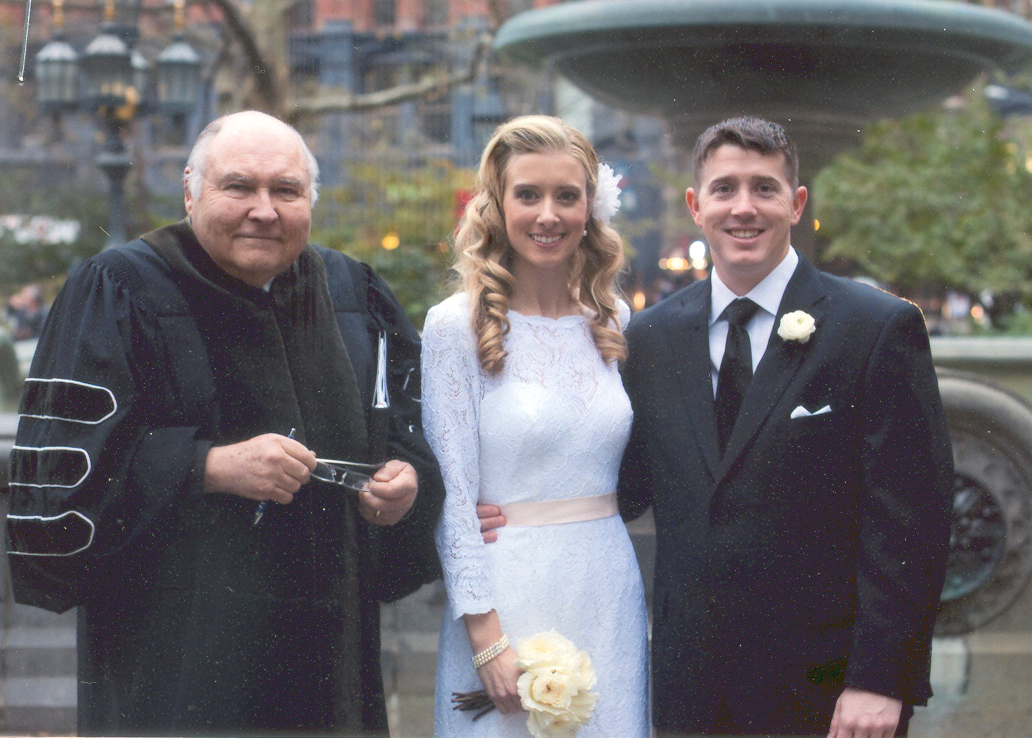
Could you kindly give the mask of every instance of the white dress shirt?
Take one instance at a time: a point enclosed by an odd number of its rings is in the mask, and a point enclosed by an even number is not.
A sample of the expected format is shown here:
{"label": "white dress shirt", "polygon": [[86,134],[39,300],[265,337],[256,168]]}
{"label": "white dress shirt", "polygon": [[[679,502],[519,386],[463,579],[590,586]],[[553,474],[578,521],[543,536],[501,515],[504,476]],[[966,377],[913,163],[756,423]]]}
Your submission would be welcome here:
{"label": "white dress shirt", "polygon": [[[773,271],[744,296],[761,307],[745,327],[749,335],[753,370],[757,367],[766,349],[773,330],[777,312],[786,288],[799,262],[799,256],[791,245],[785,257]],[[714,268],[711,272],[711,304],[709,322],[709,337],[713,390],[715,396],[720,365],[723,358],[728,330],[728,321],[721,315],[726,307],[738,296],[721,281],[717,272]]]}

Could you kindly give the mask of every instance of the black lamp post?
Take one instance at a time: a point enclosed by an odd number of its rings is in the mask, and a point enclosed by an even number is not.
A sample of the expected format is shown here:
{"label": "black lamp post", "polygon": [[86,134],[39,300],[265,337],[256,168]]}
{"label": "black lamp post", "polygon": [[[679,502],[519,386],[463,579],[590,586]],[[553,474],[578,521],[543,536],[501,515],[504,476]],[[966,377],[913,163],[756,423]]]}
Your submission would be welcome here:
{"label": "black lamp post", "polygon": [[162,112],[180,121],[196,107],[200,84],[200,56],[181,38],[184,24],[184,0],[174,0],[178,33],[172,44],[158,55],[156,67],[156,103],[151,96],[151,66],[135,47],[141,0],[129,0],[119,5],[113,0],[105,0],[103,26],[80,56],[60,34],[63,18],[62,0],[54,0],[54,25],[58,30],[54,38],[39,51],[34,61],[39,109],[58,116],[63,112],[79,109],[97,113],[105,129],[105,141],[95,161],[108,178],[110,189],[108,238],[106,248],[126,241],[126,221],[124,199],[124,182],[132,162],[124,144],[123,131],[140,114]]}

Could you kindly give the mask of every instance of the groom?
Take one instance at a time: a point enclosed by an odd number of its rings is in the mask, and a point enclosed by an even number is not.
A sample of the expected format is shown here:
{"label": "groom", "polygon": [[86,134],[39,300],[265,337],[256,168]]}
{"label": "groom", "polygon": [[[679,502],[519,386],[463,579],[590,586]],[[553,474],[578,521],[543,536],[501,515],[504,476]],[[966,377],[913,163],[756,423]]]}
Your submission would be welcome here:
{"label": "groom", "polygon": [[626,332],[630,350],[623,376],[635,412],[632,433],[621,472],[620,497],[624,517],[636,517],[653,505],[657,537],[653,622],[654,718],[661,736],[696,733],[785,735],[818,734],[838,738],[880,738],[904,734],[913,707],[929,698],[930,644],[946,562],[953,471],[951,449],[922,315],[914,305],[867,286],[819,272],[790,246],[790,228],[800,220],[808,191],[798,185],[797,151],[779,125],[740,117],[712,126],[697,141],[694,157],[695,187],[687,189],[687,205],[710,245],[714,273],[633,318]]}

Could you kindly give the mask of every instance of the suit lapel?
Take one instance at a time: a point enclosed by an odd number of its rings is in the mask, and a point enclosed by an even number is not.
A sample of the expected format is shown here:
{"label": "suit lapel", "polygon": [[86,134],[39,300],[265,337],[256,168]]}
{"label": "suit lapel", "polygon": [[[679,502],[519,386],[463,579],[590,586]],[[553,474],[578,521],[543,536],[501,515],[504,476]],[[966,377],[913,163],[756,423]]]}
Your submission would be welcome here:
{"label": "suit lapel", "polygon": [[714,407],[709,339],[710,284],[708,280],[685,292],[679,309],[674,311],[666,325],[675,373],[679,380],[689,421],[702,452],[711,475],[715,475],[720,465],[720,459]]}
{"label": "suit lapel", "polygon": [[774,328],[766,349],[743,401],[742,408],[734,426],[716,478],[718,482],[730,469],[762,427],[783,395],[808,354],[810,346],[795,341],[786,342],[777,333],[777,327],[785,314],[799,310],[807,312],[815,319],[817,332],[819,332],[823,314],[818,305],[825,295],[817,270],[800,255],[800,261],[783,295],[774,324]]}

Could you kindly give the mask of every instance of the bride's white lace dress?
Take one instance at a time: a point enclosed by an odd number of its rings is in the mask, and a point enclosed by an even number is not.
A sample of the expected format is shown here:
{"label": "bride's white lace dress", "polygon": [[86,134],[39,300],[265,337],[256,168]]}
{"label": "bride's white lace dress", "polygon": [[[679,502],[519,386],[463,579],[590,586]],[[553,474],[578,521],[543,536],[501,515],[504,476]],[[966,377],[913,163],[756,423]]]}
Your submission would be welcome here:
{"label": "bride's white lace dress", "polygon": [[[475,508],[478,501],[499,504],[601,495],[615,491],[620,458],[629,434],[632,412],[615,364],[605,365],[592,341],[587,322],[577,315],[554,319],[510,313],[511,330],[504,340],[508,354],[504,370],[494,378],[482,372],[477,359],[466,294],[457,294],[429,311],[423,334],[423,415],[425,432],[441,464],[448,494],[436,535],[449,601],[440,636],[436,691],[435,735],[441,738],[527,736],[526,713],[504,716],[495,711],[473,723],[471,714],[452,710],[451,694],[483,688],[471,663],[472,652],[461,614],[498,611],[503,629],[514,645],[534,633],[554,629],[590,654],[598,679],[596,712],[577,737],[643,738],[650,735],[646,614],[640,570],[621,517],[532,527],[507,526],[499,529],[497,543],[483,544]],[[621,304],[621,323],[626,324],[628,309]]]}

